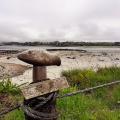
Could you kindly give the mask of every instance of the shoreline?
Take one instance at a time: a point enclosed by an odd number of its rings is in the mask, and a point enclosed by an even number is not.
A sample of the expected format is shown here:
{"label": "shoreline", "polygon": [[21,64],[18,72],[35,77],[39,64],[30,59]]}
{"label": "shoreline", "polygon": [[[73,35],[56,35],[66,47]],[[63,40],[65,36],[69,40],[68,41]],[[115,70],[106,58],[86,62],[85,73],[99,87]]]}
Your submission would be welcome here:
{"label": "shoreline", "polygon": [[[57,53],[60,57],[62,62],[61,66],[48,66],[47,69],[47,74],[48,78],[54,79],[52,78],[58,78],[60,77],[60,73],[64,70],[75,69],[92,69],[96,70],[100,67],[105,67],[116,66],[120,67],[120,49],[116,48],[113,49],[115,50],[109,49],[106,51],[100,49],[96,50],[96,52],[93,51],[93,52],[88,49],[87,51],[83,51],[76,49],[70,50],[72,49],[65,49],[61,50],[57,49],[57,50],[52,48],[50,49],[48,48],[49,51],[53,53]],[[14,68],[12,69],[15,70],[15,68],[19,71],[19,69],[18,68],[14,66],[15,64],[19,64],[21,67],[21,64],[23,68],[21,68],[23,71],[24,72],[20,74],[22,75],[19,75],[12,77],[12,82],[19,85],[24,83],[29,82],[29,84],[32,80],[32,70],[31,68],[32,66],[17,59],[16,55],[20,52],[22,51],[20,50],[15,53],[15,51],[6,52],[4,55],[0,55],[0,63],[9,64],[13,64]],[[9,67],[7,68],[6,66],[6,69],[10,69]],[[27,66],[30,69],[26,69]]]}

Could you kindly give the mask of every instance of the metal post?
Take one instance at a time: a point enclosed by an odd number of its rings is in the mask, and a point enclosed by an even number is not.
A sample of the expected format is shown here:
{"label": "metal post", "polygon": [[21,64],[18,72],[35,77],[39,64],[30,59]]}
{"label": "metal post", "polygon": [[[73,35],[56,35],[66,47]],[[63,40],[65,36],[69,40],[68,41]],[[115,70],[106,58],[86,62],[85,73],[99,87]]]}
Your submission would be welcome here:
{"label": "metal post", "polygon": [[33,82],[35,82],[44,81],[47,77],[46,70],[46,66],[33,66]]}

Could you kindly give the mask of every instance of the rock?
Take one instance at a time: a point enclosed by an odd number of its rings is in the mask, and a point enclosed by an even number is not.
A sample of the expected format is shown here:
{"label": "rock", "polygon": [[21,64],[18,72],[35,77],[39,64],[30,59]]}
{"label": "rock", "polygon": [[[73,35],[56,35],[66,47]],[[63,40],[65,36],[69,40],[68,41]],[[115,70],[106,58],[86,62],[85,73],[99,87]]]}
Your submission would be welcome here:
{"label": "rock", "polygon": [[28,67],[23,65],[10,63],[0,63],[0,78],[12,77],[20,75],[24,73],[26,71],[24,70],[30,69]]}
{"label": "rock", "polygon": [[105,52],[102,52],[102,55],[107,56],[105,55],[109,55]]}
{"label": "rock", "polygon": [[71,59],[76,59],[76,57],[69,57],[69,56],[66,58]]}
{"label": "rock", "polygon": [[106,61],[103,59],[97,59],[100,61]]}
{"label": "rock", "polygon": [[10,59],[12,57],[10,56],[9,56],[5,59]]}
{"label": "rock", "polygon": [[119,58],[115,58],[115,60],[119,60]]}

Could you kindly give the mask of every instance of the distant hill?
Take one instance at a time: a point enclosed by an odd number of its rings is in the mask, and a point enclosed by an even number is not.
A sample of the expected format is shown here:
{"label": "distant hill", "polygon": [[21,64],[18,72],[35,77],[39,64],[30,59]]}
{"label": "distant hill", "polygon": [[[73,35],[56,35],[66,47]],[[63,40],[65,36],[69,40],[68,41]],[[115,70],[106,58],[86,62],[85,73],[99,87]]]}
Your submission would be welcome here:
{"label": "distant hill", "polygon": [[4,42],[0,44],[1,45],[13,45],[28,46],[41,46],[45,45],[50,46],[60,47],[71,46],[120,46],[120,42],[73,42],[69,41],[61,42],[57,41],[49,42],[41,42],[35,41],[37,42]]}

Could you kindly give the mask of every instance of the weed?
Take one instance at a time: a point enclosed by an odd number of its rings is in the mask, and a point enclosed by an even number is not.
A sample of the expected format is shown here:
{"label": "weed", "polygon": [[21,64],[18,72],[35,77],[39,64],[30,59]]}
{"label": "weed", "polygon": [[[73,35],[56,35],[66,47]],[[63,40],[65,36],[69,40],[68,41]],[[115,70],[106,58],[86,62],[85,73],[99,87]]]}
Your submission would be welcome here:
{"label": "weed", "polygon": [[7,79],[0,82],[0,93],[5,93],[15,95],[20,94],[20,90],[16,85],[12,84],[11,80],[8,78]]}

